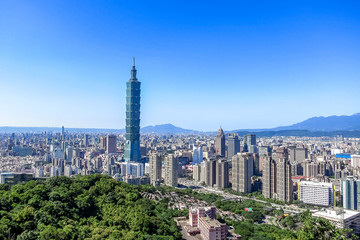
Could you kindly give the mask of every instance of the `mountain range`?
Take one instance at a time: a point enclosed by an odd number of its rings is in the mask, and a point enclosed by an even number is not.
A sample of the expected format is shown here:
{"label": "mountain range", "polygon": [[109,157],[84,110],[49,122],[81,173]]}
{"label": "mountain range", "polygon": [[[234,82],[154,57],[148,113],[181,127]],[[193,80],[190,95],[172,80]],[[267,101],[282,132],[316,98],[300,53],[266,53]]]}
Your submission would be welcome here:
{"label": "mountain range", "polygon": [[[299,135],[305,134],[305,136],[310,135],[322,135],[326,136],[335,134],[342,135],[341,133],[349,131],[355,133],[360,132],[360,113],[347,116],[313,117],[301,122],[292,125],[279,127],[268,129],[241,129],[229,131],[227,132],[252,133],[257,133],[257,135],[277,135],[277,133],[286,135],[291,133],[292,134]],[[160,124],[162,125],[149,126],[141,128],[141,133],[146,134],[193,134],[206,133],[200,131],[180,128],[170,124]],[[45,131],[50,132],[60,132],[62,128],[46,127],[0,127],[0,133],[7,132],[7,133],[18,132],[41,132]],[[70,132],[89,133],[124,133],[126,129],[106,129],[84,128],[66,128],[66,131]],[[212,132],[205,132],[209,134],[213,134],[217,131]]]}

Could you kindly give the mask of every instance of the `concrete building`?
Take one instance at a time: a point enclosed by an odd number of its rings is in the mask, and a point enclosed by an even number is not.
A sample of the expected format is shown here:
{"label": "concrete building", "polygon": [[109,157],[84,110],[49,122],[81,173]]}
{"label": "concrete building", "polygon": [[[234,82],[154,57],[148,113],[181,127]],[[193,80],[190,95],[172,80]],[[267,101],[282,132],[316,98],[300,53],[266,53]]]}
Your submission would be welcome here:
{"label": "concrete building", "polygon": [[106,151],[108,154],[112,153],[116,153],[117,151],[116,143],[117,139],[115,135],[108,135],[106,139]]}
{"label": "concrete building", "polygon": [[359,168],[360,166],[360,155],[351,155],[351,166],[354,168]]}
{"label": "concrete building", "polygon": [[300,201],[304,203],[309,204],[321,206],[329,206],[333,204],[334,204],[335,193],[335,189],[333,184],[331,183],[320,182],[306,181],[301,181],[298,185],[298,196]]}
{"label": "concrete building", "polygon": [[240,152],[240,141],[239,137],[237,133],[230,133],[228,136],[228,159],[231,160],[234,155]]}
{"label": "concrete building", "polygon": [[239,153],[232,157],[232,189],[236,191],[246,193],[250,193],[251,191],[251,178],[253,175],[253,159],[252,154],[248,153]]}
{"label": "concrete building", "polygon": [[199,217],[204,217],[206,216],[210,218],[211,219],[216,219],[216,207],[212,206],[208,207],[195,207],[189,208],[189,223],[191,227],[198,227],[199,221]]}
{"label": "concrete building", "polygon": [[221,223],[215,219],[211,219],[211,218],[204,216],[206,217],[199,217],[199,224],[200,236],[201,236],[203,240],[225,240],[227,235],[227,225]]}
{"label": "concrete building", "polygon": [[154,184],[162,179],[161,178],[162,172],[161,174],[162,166],[162,162],[163,158],[161,155],[157,154],[154,154],[150,156],[149,161],[149,171],[150,183],[153,184]]}
{"label": "concrete building", "polygon": [[210,186],[208,187],[213,187],[216,183],[216,160],[212,159],[208,160],[205,160],[204,163],[204,179],[205,185]]}
{"label": "concrete building", "polygon": [[220,129],[218,130],[215,142],[215,145],[216,155],[225,157],[225,135],[223,130],[220,126]]}
{"label": "concrete building", "polygon": [[279,200],[288,202],[292,202],[293,198],[293,184],[291,176],[291,166],[287,159],[288,158],[282,157],[276,160],[276,174],[277,178],[276,183],[276,193],[275,198]]}
{"label": "concrete building", "polygon": [[276,174],[276,162],[269,156],[263,156],[264,158],[263,167],[262,186],[262,194],[263,194],[265,198],[273,198],[273,196],[276,191],[276,179],[277,181]]}
{"label": "concrete building", "polygon": [[199,182],[202,180],[201,177],[201,172],[202,166],[201,164],[197,164],[193,166],[193,177],[194,181]]}
{"label": "concrete building", "polygon": [[244,151],[246,152],[255,153],[254,150],[254,146],[256,146],[256,135],[254,134],[248,134],[244,136]]}
{"label": "concrete building", "polygon": [[354,229],[353,230],[355,234],[360,234],[360,212],[356,211],[339,209],[335,210],[326,209],[326,210],[319,211],[312,214],[313,217],[320,217],[329,220],[331,224],[335,225],[338,228]]}
{"label": "concrete building", "polygon": [[216,185],[217,189],[221,190],[227,188],[229,185],[229,165],[227,160],[226,159],[223,159],[216,161]]}
{"label": "concrete building", "polygon": [[176,187],[178,184],[178,168],[179,164],[178,159],[171,154],[168,155],[164,157],[164,168],[165,172],[164,177],[165,175],[164,181],[165,185]]}

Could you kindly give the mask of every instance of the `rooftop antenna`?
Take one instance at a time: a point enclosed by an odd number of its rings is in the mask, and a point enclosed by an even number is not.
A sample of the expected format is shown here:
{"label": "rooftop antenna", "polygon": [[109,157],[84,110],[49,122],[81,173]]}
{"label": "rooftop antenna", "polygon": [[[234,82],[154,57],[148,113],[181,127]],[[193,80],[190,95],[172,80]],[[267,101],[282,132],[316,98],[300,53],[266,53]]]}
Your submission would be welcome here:
{"label": "rooftop antenna", "polygon": [[133,57],[133,66],[135,66],[135,57]]}

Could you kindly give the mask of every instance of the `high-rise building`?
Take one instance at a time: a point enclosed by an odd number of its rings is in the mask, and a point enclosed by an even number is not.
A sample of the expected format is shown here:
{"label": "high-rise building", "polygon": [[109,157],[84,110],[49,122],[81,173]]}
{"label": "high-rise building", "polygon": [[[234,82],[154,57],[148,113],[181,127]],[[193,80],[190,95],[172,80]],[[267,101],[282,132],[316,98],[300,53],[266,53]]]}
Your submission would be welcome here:
{"label": "high-rise building", "polygon": [[84,144],[86,147],[89,145],[89,138],[88,134],[84,134],[84,140],[83,138]]}
{"label": "high-rise building", "polygon": [[232,189],[236,191],[246,193],[250,193],[251,191],[251,178],[253,175],[253,158],[252,154],[246,153],[239,153],[235,155],[234,155],[232,159]]}
{"label": "high-rise building", "polygon": [[230,133],[228,136],[228,159],[230,159],[231,160],[234,155],[240,152],[240,141],[239,137],[237,133]]}
{"label": "high-rise building", "polygon": [[227,188],[229,184],[229,165],[227,160],[225,159],[221,159],[216,162],[216,187],[220,190]]}
{"label": "high-rise building", "polygon": [[204,179],[205,185],[210,186],[208,187],[213,187],[216,183],[216,160],[212,159],[208,160],[205,160],[204,163]]}
{"label": "high-rise building", "polygon": [[192,154],[193,160],[193,165],[201,163],[203,160],[203,149],[200,147],[195,147],[194,145],[193,150],[193,156]]}
{"label": "high-rise building", "polygon": [[114,135],[108,135],[106,139],[106,151],[108,154],[112,153],[116,153],[117,151],[116,143],[117,139],[118,138]]}
{"label": "high-rise building", "polygon": [[356,210],[360,210],[360,180],[355,179],[353,176],[348,176],[345,180],[341,180],[341,185],[340,183],[341,191],[341,198],[343,207],[347,209]]}
{"label": "high-rise building", "polygon": [[164,165],[165,175],[164,181],[165,185],[176,187],[178,184],[178,164],[179,166],[178,158],[171,154],[168,155],[164,157]]}
{"label": "high-rise building", "polygon": [[201,164],[197,164],[193,166],[193,177],[194,181],[199,182],[202,180],[201,177],[201,168],[202,170]]}
{"label": "high-rise building", "polygon": [[61,131],[61,138],[64,139],[65,139],[65,130],[64,126],[62,126]]}
{"label": "high-rise building", "polygon": [[292,202],[293,198],[293,187],[291,175],[291,165],[288,160],[287,158],[283,157],[277,159],[276,164],[276,169],[277,181],[276,179],[277,184],[276,189],[276,199],[280,200],[281,201]]}
{"label": "high-rise building", "polygon": [[298,166],[300,165],[305,162],[305,161],[307,158],[308,152],[307,148],[301,148],[292,147],[288,148],[289,157],[289,161],[292,166],[292,176],[301,175],[304,173],[300,170],[303,170]]}
{"label": "high-rise building", "polygon": [[220,126],[220,129],[218,130],[215,142],[215,145],[216,155],[221,156],[225,156],[225,135],[223,130]]}
{"label": "high-rise building", "polygon": [[100,148],[105,149],[106,149],[106,144],[107,146],[106,141],[106,137],[102,136],[101,138],[100,136]]}
{"label": "high-rise building", "polygon": [[131,72],[131,79],[127,82],[126,97],[126,135],[125,150],[124,155],[125,161],[135,161],[137,162],[141,160],[140,143],[140,87],[141,83],[137,80],[136,76],[135,61],[135,57],[133,65]]}
{"label": "high-rise building", "polygon": [[261,156],[264,158],[263,163],[263,167],[262,186],[262,193],[265,198],[273,198],[274,191],[275,193],[276,191],[276,162],[269,156]]}
{"label": "high-rise building", "polygon": [[152,154],[149,159],[149,169],[150,183],[153,184],[159,183],[161,179],[162,161],[162,156],[158,154]]}
{"label": "high-rise building", "polygon": [[[244,151],[246,152],[250,152],[254,153],[255,152],[256,140],[256,135],[254,134],[248,134],[244,136]],[[251,150],[253,151],[250,151]]]}

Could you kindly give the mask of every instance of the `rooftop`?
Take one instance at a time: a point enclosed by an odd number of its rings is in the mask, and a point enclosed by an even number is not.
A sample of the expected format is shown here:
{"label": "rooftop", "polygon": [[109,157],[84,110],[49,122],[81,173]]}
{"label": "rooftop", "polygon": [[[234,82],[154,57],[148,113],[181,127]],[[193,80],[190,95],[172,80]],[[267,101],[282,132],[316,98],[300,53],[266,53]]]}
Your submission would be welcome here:
{"label": "rooftop", "polygon": [[[321,217],[329,220],[338,221],[342,221],[342,219],[347,220],[347,219],[358,215],[360,218],[360,212],[350,210],[341,210],[335,211],[337,210],[332,210],[326,209],[328,210],[317,211],[319,212],[313,213],[314,218],[315,217]],[[342,211],[342,213],[340,212]]]}

